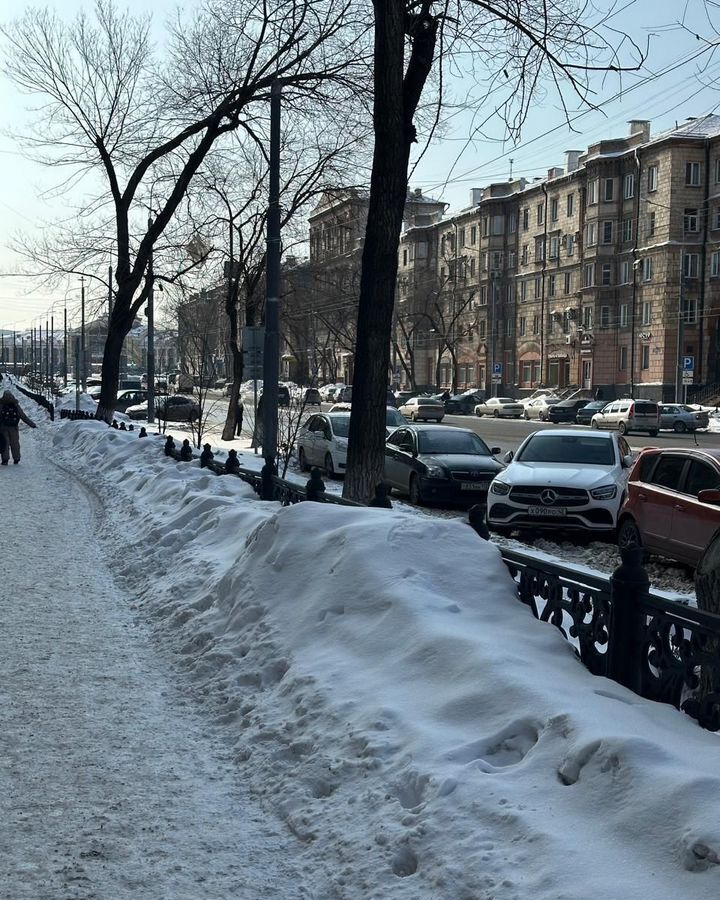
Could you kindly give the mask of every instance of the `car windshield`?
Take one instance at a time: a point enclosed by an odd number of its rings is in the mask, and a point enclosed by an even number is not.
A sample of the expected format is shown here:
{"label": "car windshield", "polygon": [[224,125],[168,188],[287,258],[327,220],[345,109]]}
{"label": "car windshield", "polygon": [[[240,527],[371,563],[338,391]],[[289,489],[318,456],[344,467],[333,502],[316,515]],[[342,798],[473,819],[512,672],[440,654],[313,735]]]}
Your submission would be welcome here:
{"label": "car windshield", "polygon": [[487,456],[491,455],[489,449],[482,439],[473,432],[465,431],[453,431],[445,427],[430,431],[419,431],[418,436],[418,447],[420,453],[433,454],[478,454]]}
{"label": "car windshield", "polygon": [[525,462],[552,463],[565,464],[612,465],[614,461],[612,438],[568,435],[554,435],[546,433],[539,433],[532,436],[516,456],[514,460]]}
{"label": "car windshield", "polygon": [[343,415],[339,416],[331,415],[330,418],[334,434],[339,437],[348,437],[349,431],[350,415]]}
{"label": "car windshield", "polygon": [[395,428],[405,424],[406,420],[404,416],[396,409],[392,408],[388,408],[386,411],[386,426]]}
{"label": "car windshield", "polygon": [[497,403],[506,404],[513,404],[515,401],[510,398],[497,398]]}

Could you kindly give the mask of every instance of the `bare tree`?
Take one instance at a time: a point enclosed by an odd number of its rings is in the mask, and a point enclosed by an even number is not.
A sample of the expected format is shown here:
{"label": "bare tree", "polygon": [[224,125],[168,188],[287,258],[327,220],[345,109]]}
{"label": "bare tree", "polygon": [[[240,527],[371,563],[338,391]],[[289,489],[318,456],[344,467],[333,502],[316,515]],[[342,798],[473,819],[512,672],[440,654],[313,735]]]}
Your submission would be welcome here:
{"label": "bare tree", "polygon": [[[442,119],[444,61],[450,60],[471,84],[470,97],[488,119],[501,116],[511,137],[518,137],[529,108],[549,86],[567,111],[569,102],[592,105],[591,75],[595,72],[621,72],[624,68],[638,69],[644,58],[636,44],[613,29],[609,11],[599,12],[594,5],[553,0],[448,0],[375,0],[374,91],[375,147],[363,258],[348,456],[343,496],[367,503],[383,474],[384,450],[385,396],[398,260],[397,254],[407,189],[410,148],[417,139],[415,120],[425,88],[436,64],[438,69],[435,122]],[[633,57],[627,67],[623,59],[626,48]]]}
{"label": "bare tree", "polygon": [[210,150],[238,130],[254,141],[253,122],[264,117],[272,82],[282,80],[286,108],[303,108],[311,116],[331,100],[340,106],[356,86],[347,61],[358,59],[358,32],[349,16],[350,1],[316,0],[207,0],[188,22],[179,18],[171,30],[167,60],[156,61],[149,32],[149,19],[118,13],[111,0],[96,0],[93,19],[81,12],[69,26],[48,10],[31,9],[2,32],[5,38],[5,72],[28,94],[39,99],[37,130],[27,141],[36,159],[68,170],[59,190],[83,189],[90,198],[76,215],[83,236],[74,249],[59,245],[55,254],[44,256],[52,271],[81,272],[98,279],[106,270],[111,252],[114,260],[113,309],[104,353],[98,417],[109,419],[114,409],[122,344],[152,288],[151,260]]}

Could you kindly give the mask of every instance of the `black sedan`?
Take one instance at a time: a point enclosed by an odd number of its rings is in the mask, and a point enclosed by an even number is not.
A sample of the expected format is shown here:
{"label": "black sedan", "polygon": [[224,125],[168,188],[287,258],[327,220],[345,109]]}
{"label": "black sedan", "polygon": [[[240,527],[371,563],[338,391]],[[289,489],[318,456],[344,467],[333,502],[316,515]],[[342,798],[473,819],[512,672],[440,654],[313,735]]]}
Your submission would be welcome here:
{"label": "black sedan", "polygon": [[480,391],[470,390],[454,395],[445,401],[445,410],[447,414],[462,415],[473,415],[475,406],[479,403],[483,402],[485,398],[484,392]]}
{"label": "black sedan", "polygon": [[558,423],[574,423],[579,410],[589,403],[586,397],[583,399],[571,399],[563,400],[548,409],[546,415],[548,421]]}
{"label": "black sedan", "polygon": [[575,420],[577,424],[584,425],[590,425],[593,416],[598,413],[607,405],[608,401],[602,400],[589,402],[577,411]]}
{"label": "black sedan", "polygon": [[387,486],[409,496],[413,504],[429,503],[472,504],[485,502],[491,480],[505,467],[493,456],[501,451],[497,447],[490,449],[478,435],[468,429],[448,426],[408,424],[397,429],[389,437],[386,444],[384,476]]}

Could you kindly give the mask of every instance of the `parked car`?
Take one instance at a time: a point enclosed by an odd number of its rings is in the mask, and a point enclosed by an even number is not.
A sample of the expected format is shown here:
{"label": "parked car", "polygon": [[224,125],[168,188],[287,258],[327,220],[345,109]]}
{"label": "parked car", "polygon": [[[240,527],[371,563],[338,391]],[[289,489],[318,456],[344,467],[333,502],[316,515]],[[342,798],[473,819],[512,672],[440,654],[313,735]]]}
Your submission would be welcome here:
{"label": "parked car", "polygon": [[504,397],[492,397],[481,403],[476,405],[474,411],[477,416],[489,415],[494,417],[519,418],[523,415],[524,409],[521,403],[510,398]]}
{"label": "parked car", "polygon": [[546,415],[546,420],[555,423],[561,423],[566,422],[573,423],[577,421],[577,414],[588,402],[584,399],[566,399],[556,403],[549,408]]}
{"label": "parked car", "polygon": [[696,566],[706,546],[720,526],[720,450],[690,448],[686,449],[649,449],[640,454],[630,474],[627,487],[627,498],[621,510],[617,541],[621,547],[639,545],[647,552],[659,554],[692,566]]}
{"label": "parked car", "polygon": [[476,405],[483,402],[485,398],[485,392],[473,389],[456,394],[445,401],[445,410],[446,414],[461,415],[472,415]]}
{"label": "parked car", "polygon": [[555,395],[543,395],[524,404],[523,418],[527,420],[538,419],[546,422],[549,409],[554,405],[561,402],[560,398]]}
{"label": "parked car", "polygon": [[699,411],[686,405],[676,404],[661,404],[660,409],[660,429],[665,430],[672,430],[677,433],[692,432],[699,428],[707,428],[709,424],[709,415],[707,411]]}
{"label": "parked car", "polygon": [[413,422],[421,420],[428,421],[430,418],[438,423],[441,422],[445,414],[445,402],[439,399],[421,396],[416,396],[408,400],[402,405],[399,408],[400,413]]}
{"label": "parked car", "polygon": [[395,430],[388,438],[385,453],[384,480],[389,487],[407,495],[412,503],[439,502],[472,504],[485,501],[492,478],[503,469],[503,464],[494,457],[501,448],[489,448],[479,436],[470,430],[452,426],[422,425],[407,424]]}
{"label": "parked car", "polygon": [[607,401],[602,400],[589,402],[583,399],[582,403],[587,405],[581,406],[576,413],[575,420],[576,424],[590,426],[592,418],[595,413],[599,412],[607,405]]}
{"label": "parked car", "polygon": [[[191,397],[176,394],[169,396],[163,396],[156,398],[155,413],[158,419],[181,422],[193,422],[200,416],[200,408],[198,403]],[[147,399],[143,402],[127,407],[126,414],[133,419],[147,419],[148,411]]]}
{"label": "parked car", "polygon": [[645,431],[651,436],[656,436],[660,426],[660,412],[658,403],[647,400],[625,399],[613,401],[605,405],[601,411],[594,414],[591,420],[592,428],[599,429],[616,428],[620,434]]}
{"label": "parked car", "polygon": [[299,429],[297,440],[299,466],[301,471],[305,471],[312,466],[321,466],[329,477],[345,472],[347,461],[347,444],[349,432],[350,412],[345,410],[334,412],[312,414]]}
{"label": "parked car", "polygon": [[316,388],[299,388],[297,392],[297,401],[298,405],[311,406],[321,406],[321,396],[320,391]]}
{"label": "parked car", "polygon": [[147,404],[147,390],[129,389],[127,390],[122,390],[118,392],[116,405],[115,407],[116,411],[126,412],[129,407],[145,402]]}
{"label": "parked car", "polygon": [[[335,395],[335,402],[352,403],[352,386],[346,386]],[[397,407],[398,404],[395,395],[391,389],[387,387],[386,392],[386,405]]]}
{"label": "parked car", "polygon": [[[388,406],[386,409],[386,434],[388,435],[397,428],[407,423],[408,420],[394,407]],[[329,413],[340,412],[351,412],[351,404],[345,403],[339,403],[331,406]]]}
{"label": "parked car", "polygon": [[632,462],[632,452],[625,438],[617,434],[564,429],[534,432],[525,439],[514,456],[508,454],[510,464],[491,484],[488,496],[487,519],[489,527],[499,533],[509,534],[512,529],[568,529],[596,533],[614,533],[623,499],[628,472]]}

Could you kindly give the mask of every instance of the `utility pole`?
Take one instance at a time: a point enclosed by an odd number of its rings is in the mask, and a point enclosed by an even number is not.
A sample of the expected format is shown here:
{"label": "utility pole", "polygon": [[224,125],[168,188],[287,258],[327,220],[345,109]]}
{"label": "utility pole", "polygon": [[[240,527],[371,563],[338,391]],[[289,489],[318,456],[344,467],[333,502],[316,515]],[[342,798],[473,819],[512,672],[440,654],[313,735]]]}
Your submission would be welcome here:
{"label": "utility pole", "polygon": [[50,380],[50,336],[48,320],[46,318],[45,339],[45,382],[46,390],[49,390]]}
{"label": "utility pole", "polygon": [[68,373],[68,337],[67,330],[68,332],[67,315],[67,309],[65,306],[64,311],[64,329],[63,352],[63,376],[64,386],[67,387]]}
{"label": "utility pole", "polygon": [[86,359],[86,339],[85,316],[85,291],[84,276],[81,276],[81,332],[80,363],[80,379],[83,393],[86,392],[87,384]]}
{"label": "utility pole", "polygon": [[[280,133],[281,85],[279,80],[274,80],[271,87],[269,189],[269,203],[267,224],[265,328],[263,386],[263,434],[262,445],[267,475],[276,473],[278,417],[279,324],[280,260],[281,245],[280,240],[281,221],[280,210]],[[274,487],[270,477],[263,479],[263,499],[273,499]]]}
{"label": "utility pole", "polygon": [[113,297],[112,290],[112,265],[109,265],[108,270],[108,331],[110,326],[110,321],[112,314],[112,301]]}
{"label": "utility pole", "polygon": [[13,331],[13,373],[16,378],[17,376],[17,338],[16,333],[17,332]]}
{"label": "utility pole", "polygon": [[50,360],[49,379],[48,386],[51,398],[53,393],[55,370],[54,349],[54,314],[51,314],[50,323]]}
{"label": "utility pole", "polygon": [[[153,249],[151,245],[147,275],[149,290],[147,304],[147,383],[148,414],[147,419],[148,423],[153,423],[155,418],[155,362],[154,339],[154,270]],[[152,226],[152,218],[148,216],[148,232]]]}

